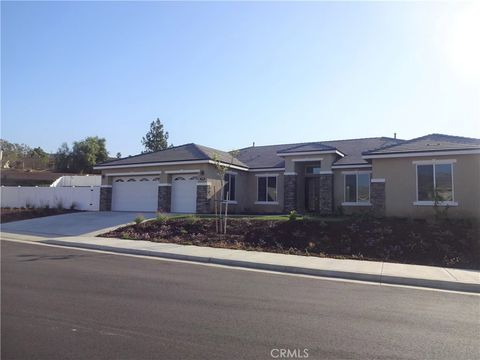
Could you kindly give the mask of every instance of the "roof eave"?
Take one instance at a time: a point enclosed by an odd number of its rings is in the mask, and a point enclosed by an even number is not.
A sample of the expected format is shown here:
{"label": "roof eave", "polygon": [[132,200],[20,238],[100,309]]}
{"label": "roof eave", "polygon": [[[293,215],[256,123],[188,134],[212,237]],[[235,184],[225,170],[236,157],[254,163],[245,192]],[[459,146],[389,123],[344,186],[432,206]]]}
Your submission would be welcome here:
{"label": "roof eave", "polygon": [[364,153],[362,156],[363,159],[389,158],[407,157],[422,156],[448,155],[480,154],[480,148],[474,148],[472,149],[453,149],[431,150],[409,151],[398,152],[378,153]]}

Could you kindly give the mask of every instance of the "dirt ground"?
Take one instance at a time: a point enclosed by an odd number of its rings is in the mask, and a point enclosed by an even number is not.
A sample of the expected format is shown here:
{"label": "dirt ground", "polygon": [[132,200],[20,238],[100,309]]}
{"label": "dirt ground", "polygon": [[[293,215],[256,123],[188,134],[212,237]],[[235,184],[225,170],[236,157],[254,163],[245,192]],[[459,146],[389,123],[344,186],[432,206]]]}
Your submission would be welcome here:
{"label": "dirt ground", "polygon": [[77,210],[64,209],[50,208],[39,208],[41,209],[34,208],[30,209],[26,208],[0,208],[0,223],[4,223],[35,218],[49,216],[54,215],[58,215],[67,213],[76,212]]}
{"label": "dirt ground", "polygon": [[373,260],[474,269],[480,269],[480,228],[479,221],[446,219],[434,221],[417,220],[400,218],[391,218],[379,219],[371,217],[357,217],[353,216],[342,220],[334,219],[316,220],[306,219],[290,221],[286,220],[257,220],[250,218],[233,218],[229,220],[227,235],[216,234],[215,220],[192,217],[155,220],[117,229],[100,236],[204,246],[261,251],[313,256]]}

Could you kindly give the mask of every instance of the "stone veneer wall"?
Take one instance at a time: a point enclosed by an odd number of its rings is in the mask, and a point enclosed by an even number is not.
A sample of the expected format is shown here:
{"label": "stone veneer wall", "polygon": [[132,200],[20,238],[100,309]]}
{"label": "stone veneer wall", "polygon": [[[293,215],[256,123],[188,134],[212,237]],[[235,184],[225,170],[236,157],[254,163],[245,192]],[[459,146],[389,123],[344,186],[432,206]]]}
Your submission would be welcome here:
{"label": "stone veneer wall", "polygon": [[202,213],[210,213],[209,193],[210,189],[210,185],[205,184],[198,184],[197,186],[196,207],[196,212],[201,214]]}
{"label": "stone veneer wall", "polygon": [[99,210],[102,211],[111,211],[112,197],[112,187],[101,187],[100,190],[100,197]]}
{"label": "stone veneer wall", "polygon": [[370,187],[370,200],[373,207],[373,213],[377,216],[385,216],[385,210],[386,212],[385,203],[385,182],[371,182]]}
{"label": "stone veneer wall", "polygon": [[328,215],[333,213],[333,174],[319,174],[320,182],[320,190],[319,197],[320,205],[319,212],[324,215]]}
{"label": "stone veneer wall", "polygon": [[158,203],[157,208],[159,212],[170,212],[171,210],[171,186],[167,186],[163,185],[158,187]]}
{"label": "stone veneer wall", "polygon": [[289,212],[293,210],[298,210],[297,207],[298,206],[297,201],[297,175],[284,175],[284,211]]}

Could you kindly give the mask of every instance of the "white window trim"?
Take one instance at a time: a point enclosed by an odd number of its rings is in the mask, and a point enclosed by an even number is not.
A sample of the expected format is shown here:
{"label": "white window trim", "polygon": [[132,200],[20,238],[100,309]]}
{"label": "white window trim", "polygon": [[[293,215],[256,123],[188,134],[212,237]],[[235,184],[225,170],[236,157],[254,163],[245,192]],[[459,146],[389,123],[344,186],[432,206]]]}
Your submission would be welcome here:
{"label": "white window trim", "polygon": [[[273,201],[268,201],[268,177],[278,177],[278,174],[267,174],[263,175],[256,175],[257,179],[257,184],[256,193],[257,201],[255,201],[255,204],[278,204],[278,178],[276,179],[275,198],[277,198]],[[262,176],[263,177],[267,178],[266,185],[266,201],[262,201],[258,200],[259,180]]]}
{"label": "white window trim", "polygon": [[344,206],[371,206],[373,205],[369,202],[342,202],[341,205]]}
{"label": "white window trim", "polygon": [[436,204],[439,206],[458,206],[458,202],[455,202],[454,179],[454,164],[457,161],[453,159],[447,160],[439,160],[434,159],[426,161],[415,161],[411,162],[415,165],[415,170],[416,178],[415,176],[416,184],[416,200],[412,205],[419,206],[434,206],[436,201],[420,201],[418,198],[418,166],[425,165],[433,165],[433,180],[434,190],[436,187],[436,180],[435,165],[438,164],[440,165],[449,164],[451,165],[451,170],[452,192],[452,201],[438,201]]}
{"label": "white window trim", "polygon": [[[413,205],[418,206],[435,206],[435,202],[433,201],[417,201],[413,203]],[[458,202],[452,201],[443,201],[441,202],[437,202],[437,205],[440,206],[458,206]]]}
{"label": "white window trim", "polygon": [[[369,190],[369,201],[367,202],[359,202],[358,199],[358,175],[361,174],[368,174],[371,176],[372,172],[373,171],[342,171],[343,176],[344,196],[344,201],[342,202],[342,206],[371,206],[370,200],[371,198],[371,178],[370,179],[368,188]],[[352,202],[347,202],[346,199],[346,175],[356,175],[356,200],[358,201]]]}

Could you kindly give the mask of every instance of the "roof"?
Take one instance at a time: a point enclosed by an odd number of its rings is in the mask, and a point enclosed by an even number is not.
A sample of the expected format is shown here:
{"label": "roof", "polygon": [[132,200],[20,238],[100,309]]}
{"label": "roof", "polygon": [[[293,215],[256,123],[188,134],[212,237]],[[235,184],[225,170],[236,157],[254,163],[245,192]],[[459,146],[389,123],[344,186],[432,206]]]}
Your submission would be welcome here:
{"label": "roof", "polygon": [[232,155],[226,152],[219,150],[192,143],[173,147],[162,150],[137,155],[97,164],[97,166],[113,166],[111,167],[122,165],[139,165],[152,163],[175,162],[189,161],[208,160],[215,160],[215,158],[223,162],[243,167],[247,167],[246,165],[237,159],[234,158],[232,163]]}
{"label": "roof", "polygon": [[405,153],[422,152],[440,151],[471,150],[480,149],[480,139],[447,135],[441,134],[431,134],[420,137],[397,144],[393,144],[377,148],[369,151],[365,151],[362,155],[370,155],[393,154]]}
{"label": "roof", "polygon": [[278,153],[282,154],[295,153],[303,152],[322,151],[333,151],[337,150],[335,147],[329,146],[319,142],[316,142],[312,143],[308,143],[298,144],[293,146],[289,148],[278,151]]}
{"label": "roof", "polygon": [[404,140],[383,137],[376,137],[372,138],[366,138],[343,140],[338,140],[318,142],[260,146],[249,147],[240,150],[237,158],[251,168],[262,168],[285,167],[284,159],[277,154],[287,154],[291,152],[326,151],[331,150],[337,150],[344,154],[345,156],[336,161],[333,165],[349,165],[368,164],[368,162],[362,158],[362,152],[388,145],[402,143]]}

